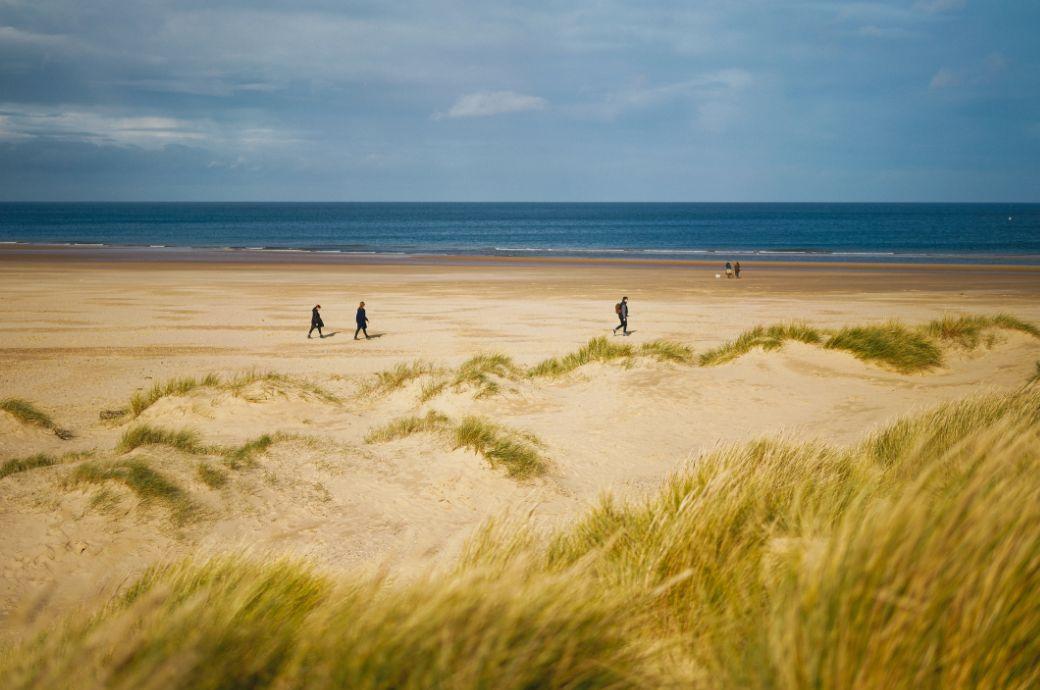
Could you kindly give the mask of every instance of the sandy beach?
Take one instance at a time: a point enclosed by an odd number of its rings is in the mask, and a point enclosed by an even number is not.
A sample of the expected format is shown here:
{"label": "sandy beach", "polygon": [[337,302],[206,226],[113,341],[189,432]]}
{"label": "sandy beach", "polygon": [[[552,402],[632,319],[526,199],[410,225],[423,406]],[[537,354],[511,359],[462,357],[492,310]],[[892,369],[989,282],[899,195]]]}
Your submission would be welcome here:
{"label": "sandy beach", "polygon": [[[756,350],[720,366],[690,366],[643,357],[588,365],[556,378],[505,377],[490,396],[449,382],[439,394],[423,401],[423,387],[437,377],[426,373],[391,391],[374,388],[377,373],[418,359],[445,373],[477,353],[502,353],[522,368],[569,353],[599,335],[635,346],[665,338],[704,353],[755,326],[799,320],[825,330],[897,319],[912,326],[946,315],[1006,313],[1040,323],[1040,269],[1024,267],[746,265],[742,280],[717,279],[710,265],[448,260],[416,262],[311,262],[282,256],[278,261],[114,259],[87,249],[50,254],[5,246],[0,260],[0,398],[24,398],[73,434],[68,440],[0,412],[0,462],[42,453],[62,459],[57,464],[0,478],[0,634],[9,635],[25,623],[101,602],[156,561],[231,550],[302,555],[333,569],[388,569],[402,577],[454,559],[465,540],[488,518],[507,516],[555,526],[572,520],[605,492],[625,497],[646,493],[705,450],[772,435],[850,444],[902,415],[976,393],[1019,389],[1036,371],[1040,339],[1001,329],[976,350],[946,349],[942,367],[908,375],[815,345],[792,342],[775,351]],[[433,411],[455,420],[474,414],[537,438],[549,469],[540,477],[516,480],[478,454],[426,433],[386,442],[365,441],[372,431],[398,418]],[[115,450],[127,429],[140,424],[193,432],[209,447],[234,448],[267,434],[277,437],[249,466],[226,472],[230,480],[217,487],[200,480],[198,456],[154,444],[123,453]],[[191,520],[177,522],[161,504],[143,502],[124,486],[69,482],[72,465],[137,457],[162,470],[199,508]],[[159,399],[135,417],[125,411],[132,396],[171,379],[217,374],[227,380],[249,372],[281,374],[234,388],[209,385]],[[612,336],[614,304],[623,294],[631,298],[630,337]],[[357,301],[367,302],[372,340],[352,340]],[[306,339],[311,306],[320,303],[328,337]]]}

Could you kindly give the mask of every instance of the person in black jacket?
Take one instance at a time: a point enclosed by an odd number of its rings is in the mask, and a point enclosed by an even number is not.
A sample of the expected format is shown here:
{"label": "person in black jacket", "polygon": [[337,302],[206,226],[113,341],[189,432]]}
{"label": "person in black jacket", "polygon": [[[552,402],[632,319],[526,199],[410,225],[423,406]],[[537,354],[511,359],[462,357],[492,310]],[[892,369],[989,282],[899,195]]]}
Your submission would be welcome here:
{"label": "person in black jacket", "polygon": [[357,340],[359,332],[363,332],[366,339],[370,339],[367,333],[367,325],[368,321],[365,308],[365,303],[361,301],[356,313],[356,320],[357,328],[354,335],[354,339]]}
{"label": "person in black jacket", "polygon": [[311,339],[311,333],[316,329],[318,330],[320,338],[324,338],[322,331],[324,324],[319,313],[322,305],[318,304],[312,310],[311,328],[308,333],[308,339]]}
{"label": "person in black jacket", "polygon": [[613,331],[616,336],[618,328],[623,329],[623,334],[627,336],[629,333],[627,329],[628,311],[628,299],[625,295],[620,302],[615,307],[615,311],[620,321],[618,326],[614,327]]}

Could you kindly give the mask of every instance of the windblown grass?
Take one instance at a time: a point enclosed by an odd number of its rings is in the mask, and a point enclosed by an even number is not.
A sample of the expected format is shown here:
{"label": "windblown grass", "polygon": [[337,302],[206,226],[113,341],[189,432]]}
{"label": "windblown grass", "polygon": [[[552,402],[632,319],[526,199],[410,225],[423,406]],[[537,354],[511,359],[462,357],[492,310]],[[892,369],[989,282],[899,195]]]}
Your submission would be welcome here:
{"label": "windblown grass", "polygon": [[133,417],[137,417],[161,398],[169,396],[181,396],[201,387],[214,387],[220,385],[220,378],[215,374],[209,374],[202,378],[184,377],[170,380],[164,383],[156,382],[148,392],[136,392],[130,399],[129,408]]}
{"label": "windblown grass", "polygon": [[220,389],[231,392],[236,395],[242,395],[245,388],[256,383],[272,383],[294,388],[330,403],[337,403],[341,402],[340,398],[323,387],[304,380],[273,372],[258,370],[250,370],[226,379],[218,385]]}
{"label": "windblown grass", "polygon": [[282,436],[265,434],[236,447],[222,450],[226,464],[232,469],[237,469],[243,466],[255,464],[257,456],[265,452],[278,440],[283,440]]}
{"label": "windblown grass", "polygon": [[66,686],[71,677],[82,690],[249,688],[279,690],[478,688],[525,690],[533,688],[604,688],[661,687],[659,672],[650,665],[649,649],[630,641],[639,618],[632,603],[598,592],[581,580],[549,575],[530,580],[518,576],[489,578],[474,572],[455,579],[427,579],[399,586],[380,580],[334,580],[298,562],[278,561],[261,566],[240,558],[226,557],[194,563],[184,562],[151,571],[94,619],[76,620],[0,662],[7,690]]}
{"label": "windblown grass", "polygon": [[440,369],[431,363],[421,360],[415,360],[408,363],[399,363],[392,368],[376,373],[374,380],[363,384],[358,391],[360,395],[377,395],[388,394],[401,388],[413,381],[424,376],[440,373]]}
{"label": "windblown grass", "polygon": [[6,398],[0,402],[0,409],[6,412],[22,423],[52,431],[55,435],[64,440],[72,438],[73,434],[69,431],[58,426],[49,415],[42,411],[26,400],[18,398]]}
{"label": "windblown grass", "polygon": [[908,328],[896,322],[891,322],[886,324],[845,328],[832,335],[825,344],[826,348],[848,351],[859,359],[882,364],[902,373],[912,373],[940,366],[943,361],[942,350],[920,332]]}
{"label": "windblown grass", "polygon": [[1005,313],[1001,313],[993,316],[972,315],[960,316],[947,316],[931,321],[923,327],[924,332],[929,336],[941,342],[949,342],[969,350],[977,348],[982,341],[983,332],[994,329],[1016,330],[1040,338],[1040,330],[1034,325]]}
{"label": "windblown grass", "polygon": [[196,514],[197,508],[187,493],[177,484],[163,474],[150,467],[146,462],[134,459],[107,463],[89,462],[78,465],[69,478],[69,483],[73,485],[85,483],[100,484],[110,481],[120,482],[133,491],[143,503],[158,502],[166,507],[178,525],[188,521]]}
{"label": "windblown grass", "polygon": [[507,355],[496,353],[485,353],[476,355],[463,362],[457,370],[451,384],[456,388],[471,387],[476,389],[475,398],[487,397],[496,393],[500,390],[500,385],[496,379],[514,379],[520,375],[521,371]]}
{"label": "windblown grass", "polygon": [[373,430],[366,435],[365,439],[366,443],[380,443],[395,440],[419,433],[441,432],[450,427],[450,418],[430,409],[424,416],[411,416],[400,418]]}
{"label": "windblown grass", "polygon": [[[797,687],[1029,687],[1040,681],[1040,571],[1035,566],[1040,553],[1040,393],[1034,392],[950,404],[928,415],[904,421],[852,449],[764,442],[708,455],[674,478],[656,498],[631,505],[607,499],[575,527],[551,539],[540,567],[557,568],[585,562],[604,586],[636,591],[668,585],[658,613],[663,628],[644,634],[687,640],[687,652],[712,687],[740,688]],[[488,561],[501,563],[494,538],[481,544]],[[516,537],[499,540],[514,554]]]}
{"label": "windblown grass", "polygon": [[425,403],[441,394],[445,390],[450,382],[445,378],[436,378],[422,384],[419,399],[420,403]]}
{"label": "windblown grass", "polygon": [[673,341],[658,339],[641,345],[638,350],[639,354],[664,362],[672,362],[680,364],[693,364],[696,360],[693,350],[687,345]]}
{"label": "windblown grass", "polygon": [[0,675],[11,690],[62,686],[72,676],[81,688],[427,688],[577,688],[684,687],[721,689],[832,688],[888,689],[1007,688],[1021,690],[1040,685],[1040,391],[1026,388],[1017,394],[973,399],[903,421],[850,448],[766,441],[710,453],[677,474],[654,497],[626,503],[606,498],[574,526],[543,536],[531,528],[484,529],[470,545],[459,568],[402,583],[384,577],[335,581],[299,564],[280,561],[261,566],[235,557],[154,570],[94,617],[77,616],[0,656]]}
{"label": "windblown grass", "polygon": [[196,469],[196,475],[198,479],[211,488],[217,489],[226,485],[228,480],[228,476],[226,472],[212,466],[205,462],[200,462]]}
{"label": "windblown grass", "polygon": [[512,430],[480,417],[470,416],[460,421],[453,429],[454,443],[457,448],[468,448],[483,456],[492,467],[503,466],[510,477],[522,479],[543,474],[547,468],[547,464],[539,451],[540,442],[534,436]]}
{"label": "windblown grass", "polygon": [[[1016,330],[1040,338],[1040,328],[1013,316],[1001,313],[993,316],[948,316],[936,319],[918,328],[910,328],[897,322],[890,322],[886,324],[844,328],[836,332],[822,331],[803,324],[783,324],[766,327],[760,326],[745,332],[735,340],[700,355],[699,362],[703,367],[725,363],[743,355],[758,346],[768,350],[780,348],[787,339],[814,344],[822,343],[828,349],[846,350],[861,360],[877,363],[903,373],[924,371],[941,365],[943,360],[941,345],[952,344],[969,350],[977,348],[983,341],[984,334],[995,329]],[[991,334],[987,343],[994,338]]]}
{"label": "windblown grass", "polygon": [[198,454],[207,452],[207,448],[202,445],[197,434],[190,430],[179,430],[175,431],[153,427],[146,425],[138,425],[127,430],[123,435],[117,447],[117,452],[126,453],[145,445],[164,445],[187,453]]}
{"label": "windblown grass", "polygon": [[616,344],[604,337],[599,337],[591,340],[576,351],[562,357],[550,358],[539,363],[529,369],[528,375],[532,377],[557,377],[568,373],[580,367],[593,362],[607,362],[622,359],[630,359],[634,354],[634,348],[628,344]]}
{"label": "windblown grass", "polygon": [[134,393],[129,403],[129,410],[132,416],[136,418],[159,400],[165,397],[185,395],[198,388],[215,388],[228,391],[238,395],[249,385],[259,382],[268,382],[291,386],[310,394],[327,402],[339,402],[339,398],[322,387],[305,381],[295,379],[278,373],[253,370],[224,379],[212,373],[200,378],[186,377],[170,380],[164,383],[156,383],[149,391]]}
{"label": "windblown grass", "polygon": [[821,342],[821,331],[802,323],[796,322],[774,325],[766,327],[758,326],[741,334],[737,339],[701,354],[699,360],[700,366],[713,366],[731,361],[759,347],[765,350],[781,349],[785,341],[790,340],[812,344]]}
{"label": "windblown grass", "polygon": [[54,457],[50,455],[40,453],[28,457],[12,459],[5,461],[0,466],[0,479],[10,475],[42,467],[51,466],[57,464],[58,460]]}
{"label": "windblown grass", "polygon": [[410,416],[401,418],[373,430],[366,436],[366,443],[380,443],[395,440],[419,433],[437,433],[449,437],[455,448],[467,448],[484,457],[492,467],[503,467],[509,476],[519,479],[540,475],[547,469],[547,462],[540,453],[541,442],[532,435],[499,425],[481,417],[469,416],[456,423],[443,414],[430,410],[423,416]]}
{"label": "windblown grass", "polygon": [[511,381],[521,377],[522,371],[509,356],[496,353],[483,353],[469,358],[458,367],[452,376],[439,369],[432,370],[433,378],[423,383],[419,395],[419,402],[424,403],[435,399],[449,386],[458,391],[468,387],[475,390],[473,398],[487,398],[501,390],[501,380]]}

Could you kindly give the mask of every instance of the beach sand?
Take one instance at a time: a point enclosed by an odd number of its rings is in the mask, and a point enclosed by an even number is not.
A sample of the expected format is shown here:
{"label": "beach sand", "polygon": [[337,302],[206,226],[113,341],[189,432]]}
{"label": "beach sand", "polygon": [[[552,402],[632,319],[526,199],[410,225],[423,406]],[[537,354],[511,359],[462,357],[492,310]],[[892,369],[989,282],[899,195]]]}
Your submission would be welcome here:
{"label": "beach sand", "polygon": [[[37,454],[94,453],[0,478],[0,636],[108,597],[153,563],[191,554],[237,550],[306,556],[332,569],[384,569],[402,577],[450,562],[472,531],[490,517],[528,518],[550,527],[573,519],[605,493],[639,497],[705,449],[775,435],[847,445],[901,415],[975,393],[1019,388],[1036,372],[1040,339],[1007,330],[976,351],[948,350],[941,369],[905,375],[820,347],[791,342],[778,351],[757,350],[724,366],[700,367],[637,358],[629,364],[593,363],[561,378],[504,381],[498,394],[476,398],[473,389],[447,390],[427,402],[420,402],[421,378],[387,394],[362,392],[375,373],[418,358],[448,369],[481,352],[502,352],[523,366],[570,352],[597,335],[637,345],[661,338],[679,341],[702,353],[754,326],[798,319],[824,329],[898,319],[913,325],[947,314],[1007,313],[1040,324],[1040,271],[1030,268],[796,265],[745,265],[742,280],[715,279],[717,267],[703,264],[444,260],[402,262],[315,262],[301,257],[159,260],[70,251],[51,253],[5,248],[0,257],[0,398],[25,398],[75,434],[66,440],[0,412],[0,462]],[[545,476],[520,481],[439,435],[422,434],[384,443],[366,443],[366,434],[393,419],[433,409],[454,419],[476,414],[538,437],[550,465]],[[141,422],[168,429],[193,429],[207,446],[233,447],[265,434],[285,434],[252,464],[225,471],[227,483],[215,489],[198,478],[199,462],[221,468],[221,459],[151,445],[123,455],[114,450],[125,430]],[[143,502],[122,484],[72,482],[76,466],[137,458],[164,472],[197,508],[191,519],[176,521],[161,501]],[[216,373],[228,377],[251,371],[284,373],[286,381],[256,381],[237,390],[206,387],[161,399],[135,419],[102,420],[101,412],[125,408],[131,396],[172,378]],[[614,303],[624,294],[630,297],[632,336],[611,336]],[[353,341],[354,309],[362,298],[367,303],[372,340]],[[311,308],[320,302],[328,339],[306,339]],[[300,382],[319,385],[339,399],[329,400]]]}

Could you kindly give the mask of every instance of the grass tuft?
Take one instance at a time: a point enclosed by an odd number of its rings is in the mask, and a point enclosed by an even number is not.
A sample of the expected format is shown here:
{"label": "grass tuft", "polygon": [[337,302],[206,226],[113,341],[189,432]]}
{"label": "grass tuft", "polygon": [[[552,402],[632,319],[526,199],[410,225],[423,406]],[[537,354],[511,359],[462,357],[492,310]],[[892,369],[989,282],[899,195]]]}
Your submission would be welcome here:
{"label": "grass tuft", "polygon": [[175,431],[157,428],[146,425],[138,425],[129,429],[124,433],[116,450],[122,453],[126,453],[145,445],[164,445],[186,453],[197,454],[205,453],[207,449],[201,443],[196,433],[189,430],[181,430]]}
{"label": "grass tuft", "polygon": [[999,313],[991,318],[994,327],[1019,331],[1040,339],[1040,328],[1034,324],[1027,322],[1007,313]]}
{"label": "grass tuft", "polygon": [[693,349],[684,344],[673,341],[659,339],[641,345],[638,351],[641,355],[647,356],[663,362],[672,362],[680,364],[692,364],[696,361]]}
{"label": "grass tuft", "polygon": [[541,444],[535,437],[511,430],[479,417],[469,416],[460,421],[452,431],[456,448],[468,448],[483,456],[492,467],[504,466],[509,476],[519,479],[527,478],[543,474],[547,468],[547,464],[538,449]]}
{"label": "grass tuft", "polygon": [[28,457],[12,459],[5,461],[0,467],[0,479],[10,475],[42,467],[52,466],[58,463],[57,459],[50,455],[40,453]]}
{"label": "grass tuft", "polygon": [[443,378],[436,378],[422,384],[419,399],[420,403],[425,403],[441,394],[448,385],[449,381]]}
{"label": "grass tuft", "polygon": [[996,329],[1014,330],[1040,338],[1040,328],[1006,313],[1001,313],[993,316],[970,315],[960,316],[952,316],[948,315],[930,322],[923,327],[925,333],[938,341],[952,343],[965,349],[972,350],[978,347],[982,341],[982,336],[987,330]]}
{"label": "grass tuft", "polygon": [[528,370],[528,375],[532,377],[557,377],[568,373],[580,367],[593,362],[607,362],[622,359],[629,359],[635,354],[632,346],[628,344],[616,344],[604,337],[599,337],[589,341],[576,351],[561,357],[547,359],[539,363]]}
{"label": "grass tuft", "polygon": [[373,430],[366,435],[365,439],[366,443],[382,443],[402,438],[419,433],[442,432],[450,426],[449,418],[435,411],[431,410],[424,416],[412,416],[400,418]]}
{"label": "grass tuft", "polygon": [[423,416],[403,417],[371,431],[364,440],[369,443],[383,443],[419,433],[439,433],[448,436],[456,448],[467,448],[483,456],[492,467],[504,467],[509,476],[521,479],[543,474],[547,468],[547,463],[538,450],[542,443],[534,436],[498,425],[481,417],[469,416],[456,423],[441,413],[431,410]]}
{"label": "grass tuft", "polygon": [[198,479],[211,488],[217,489],[222,487],[227,484],[228,478],[227,473],[204,462],[200,462],[196,469],[196,475]]}
{"label": "grass tuft", "polygon": [[281,436],[277,438],[267,434],[265,434],[257,438],[249,441],[238,447],[222,450],[225,460],[225,464],[232,469],[238,469],[243,466],[251,466],[255,464],[257,456],[265,452],[278,440],[282,440]]}
{"label": "grass tuft", "polygon": [[217,387],[220,383],[220,378],[215,374],[209,374],[203,378],[187,377],[172,379],[164,383],[156,382],[148,392],[136,392],[131,398],[129,404],[130,413],[135,418],[163,397],[184,395],[200,387]]}
{"label": "grass tuft", "polygon": [[409,363],[399,363],[392,368],[376,373],[375,380],[363,384],[359,390],[359,395],[379,395],[388,394],[403,387],[412,381],[421,377],[438,373],[440,370],[431,363],[421,360],[415,360]]}
{"label": "grass tuft", "polygon": [[327,390],[320,386],[277,373],[252,370],[224,380],[216,374],[212,373],[200,378],[186,377],[170,380],[164,383],[156,383],[149,391],[135,393],[130,400],[129,409],[131,416],[136,418],[151,406],[164,397],[185,395],[198,388],[216,388],[240,395],[247,386],[259,382],[268,382],[291,386],[315,396],[327,402],[335,403],[340,402],[339,398]]}
{"label": "grass tuft", "polygon": [[1016,330],[1040,338],[1040,328],[1011,315],[1001,313],[993,316],[944,316],[913,330],[896,322],[878,325],[845,328],[828,334],[804,324],[783,324],[766,327],[760,326],[745,332],[735,340],[700,355],[699,361],[702,366],[722,364],[741,356],[758,346],[768,350],[780,348],[786,340],[796,340],[812,344],[823,343],[825,348],[845,350],[862,360],[878,363],[903,373],[922,371],[942,365],[942,352],[939,345],[952,344],[971,350],[983,343],[991,347],[997,337],[986,332],[995,329]]}
{"label": "grass tuft", "polygon": [[0,402],[0,409],[6,412],[21,422],[28,425],[49,430],[64,441],[73,438],[73,432],[57,426],[51,417],[26,400],[18,398],[6,398]]}
{"label": "grass tuft", "polygon": [[476,355],[463,362],[457,370],[451,384],[457,389],[464,387],[471,387],[476,389],[475,398],[483,398],[499,392],[501,386],[496,379],[515,379],[520,375],[521,371],[507,355],[496,353],[485,353]]}
{"label": "grass tuft", "polygon": [[941,365],[943,360],[941,350],[925,336],[896,322],[891,322],[886,324],[845,328],[832,335],[825,344],[826,348],[848,351],[861,360],[883,364],[901,373],[910,373],[924,371]]}
{"label": "grass tuft", "polygon": [[341,402],[340,398],[321,386],[299,379],[278,373],[254,369],[234,376],[218,384],[219,388],[240,396],[245,388],[255,383],[272,383],[292,387],[314,396],[326,402],[335,403]]}
{"label": "grass tuft", "polygon": [[143,503],[158,502],[167,507],[178,525],[188,521],[197,513],[197,508],[186,492],[177,484],[161,473],[151,468],[146,462],[139,460],[125,460],[112,463],[89,462],[78,465],[68,480],[73,485],[85,483],[100,484],[110,481],[120,482],[133,491]]}
{"label": "grass tuft", "polygon": [[776,324],[768,327],[758,326],[741,334],[737,339],[701,354],[698,361],[701,366],[713,366],[731,361],[759,347],[765,350],[781,349],[785,341],[790,340],[811,344],[819,343],[822,339],[821,334],[817,329],[800,322],[792,323]]}

